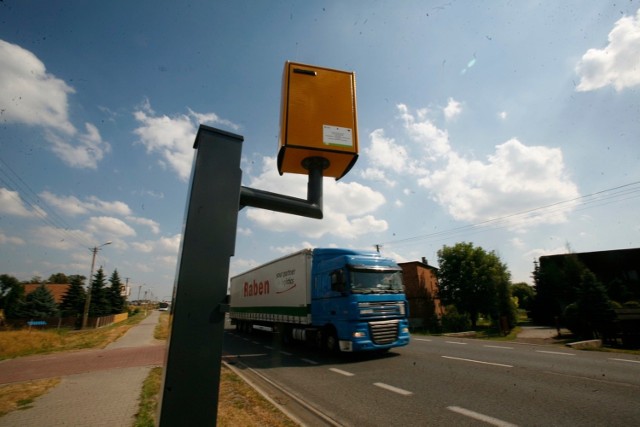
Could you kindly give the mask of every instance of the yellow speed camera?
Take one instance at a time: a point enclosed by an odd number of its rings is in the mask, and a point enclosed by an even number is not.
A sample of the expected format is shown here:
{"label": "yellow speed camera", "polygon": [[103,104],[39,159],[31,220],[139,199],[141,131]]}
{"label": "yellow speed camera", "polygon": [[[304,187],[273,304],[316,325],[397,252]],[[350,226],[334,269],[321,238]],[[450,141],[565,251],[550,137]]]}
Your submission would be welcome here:
{"label": "yellow speed camera", "polygon": [[338,179],[345,175],[356,162],[358,155],[358,143],[355,84],[355,73],[291,62],[286,62],[284,67],[282,93],[281,116],[278,158],[278,170],[280,174],[287,173],[308,174],[305,159],[316,157],[324,158],[328,164],[322,175]]}

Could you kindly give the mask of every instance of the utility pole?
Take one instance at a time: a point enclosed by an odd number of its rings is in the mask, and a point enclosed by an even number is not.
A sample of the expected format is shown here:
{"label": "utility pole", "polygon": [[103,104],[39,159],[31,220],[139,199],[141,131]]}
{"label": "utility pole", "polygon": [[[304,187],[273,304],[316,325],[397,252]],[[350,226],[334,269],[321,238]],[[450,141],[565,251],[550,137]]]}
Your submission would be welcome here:
{"label": "utility pole", "polygon": [[84,308],[82,325],[82,329],[86,328],[88,322],[88,318],[91,296],[91,285],[95,264],[96,255],[100,248],[107,245],[111,244],[113,242],[109,241],[101,245],[89,248],[92,253],[92,260],[90,274],[87,285],[87,289]]}

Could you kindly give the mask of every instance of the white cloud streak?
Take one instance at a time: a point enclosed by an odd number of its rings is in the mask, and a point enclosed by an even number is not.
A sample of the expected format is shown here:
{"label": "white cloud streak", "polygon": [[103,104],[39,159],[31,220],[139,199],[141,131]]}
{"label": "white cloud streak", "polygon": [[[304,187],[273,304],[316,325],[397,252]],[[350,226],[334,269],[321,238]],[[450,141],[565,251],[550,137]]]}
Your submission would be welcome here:
{"label": "white cloud streak", "polygon": [[47,72],[44,63],[29,51],[17,45],[0,40],[0,110],[4,122],[41,127],[45,132],[45,140],[49,142],[51,150],[66,164],[75,168],[97,168],[98,163],[111,148],[108,142],[103,141],[97,128],[92,123],[85,123],[85,132],[79,132],[69,120],[68,109],[68,95],[76,92],[62,80]]}
{"label": "white cloud streak", "polygon": [[608,45],[602,49],[591,48],[586,52],[576,66],[575,71],[581,77],[575,91],[590,91],[611,85],[618,91],[640,85],[640,8],[634,16],[625,16],[617,21],[608,36]]}
{"label": "white cloud streak", "polygon": [[89,196],[82,200],[74,196],[60,196],[47,191],[43,191],[39,195],[46,203],[64,213],[73,216],[85,214],[92,212],[125,216],[131,215],[132,211],[126,203],[119,201],[104,201],[95,196]]}
{"label": "white cloud streak", "polygon": [[[398,104],[398,109],[406,137],[386,138],[382,129],[374,131],[370,136],[372,144],[365,151],[371,169],[377,171],[388,180],[399,180],[408,178],[429,192],[430,197],[447,211],[454,219],[469,222],[479,222],[578,197],[579,191],[568,175],[560,149],[542,146],[527,146],[517,139],[513,138],[495,146],[495,152],[487,156],[485,160],[469,159],[455,151],[450,144],[447,131],[437,127],[423,109],[412,113],[405,104]],[[540,223],[557,223],[567,221],[566,215],[574,206],[568,203],[550,212],[538,212],[536,216],[527,217],[526,224],[511,222],[509,226],[521,228]]]}
{"label": "white cloud streak", "polygon": [[220,124],[235,130],[238,126],[225,119],[221,119],[215,113],[198,113],[189,109],[187,114],[180,114],[172,116],[162,115],[157,115],[151,108],[147,100],[143,106],[134,112],[134,118],[138,121],[139,125],[134,131],[138,138],[137,142],[143,145],[149,154],[159,155],[159,162],[162,166],[175,172],[181,180],[186,181],[190,175],[194,153],[193,145],[197,129],[199,124]]}

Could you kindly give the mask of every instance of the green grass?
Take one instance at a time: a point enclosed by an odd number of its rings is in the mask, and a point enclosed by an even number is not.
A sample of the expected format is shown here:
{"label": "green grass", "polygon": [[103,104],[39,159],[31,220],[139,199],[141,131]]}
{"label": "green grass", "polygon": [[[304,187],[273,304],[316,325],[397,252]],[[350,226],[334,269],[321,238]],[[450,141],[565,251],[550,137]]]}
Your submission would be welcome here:
{"label": "green grass", "polygon": [[0,331],[0,360],[37,354],[44,354],[62,351],[92,348],[102,348],[119,338],[133,326],[139,323],[145,317],[142,313],[129,317],[127,320],[98,329],[88,329],[79,331],[67,329],[21,330]]}
{"label": "green grass", "polygon": [[134,425],[134,427],[154,427],[160,391],[163,368],[161,367],[157,367],[152,369],[143,384],[139,400],[139,408]]}

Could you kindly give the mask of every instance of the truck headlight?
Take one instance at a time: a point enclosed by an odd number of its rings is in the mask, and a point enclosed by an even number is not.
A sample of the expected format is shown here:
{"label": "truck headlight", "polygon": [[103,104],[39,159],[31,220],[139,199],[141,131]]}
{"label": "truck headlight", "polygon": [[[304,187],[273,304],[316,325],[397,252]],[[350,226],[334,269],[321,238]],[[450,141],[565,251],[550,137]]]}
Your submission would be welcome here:
{"label": "truck headlight", "polygon": [[353,333],[353,337],[356,338],[362,338],[366,336],[366,333],[361,331],[357,331]]}

